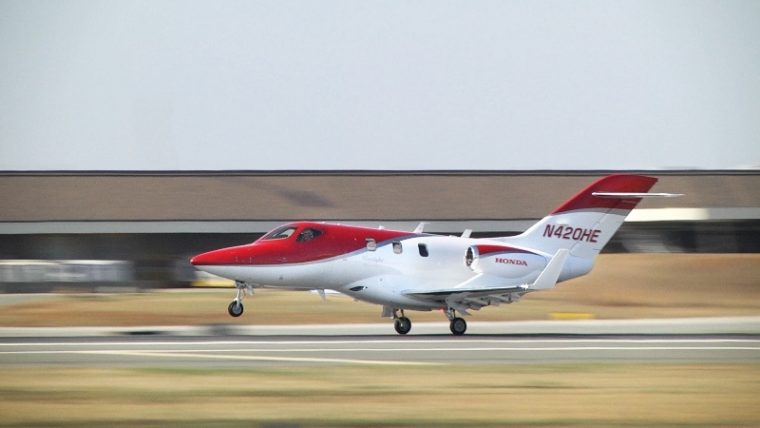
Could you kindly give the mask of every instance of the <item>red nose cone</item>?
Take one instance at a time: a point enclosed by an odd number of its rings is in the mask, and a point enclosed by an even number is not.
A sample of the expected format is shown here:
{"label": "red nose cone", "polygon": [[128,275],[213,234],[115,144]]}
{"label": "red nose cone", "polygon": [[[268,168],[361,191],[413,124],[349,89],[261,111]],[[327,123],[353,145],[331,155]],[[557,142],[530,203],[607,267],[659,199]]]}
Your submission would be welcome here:
{"label": "red nose cone", "polygon": [[200,254],[191,258],[190,263],[195,266],[212,265],[231,265],[241,263],[242,247],[229,247]]}
{"label": "red nose cone", "polygon": [[215,258],[213,252],[208,252],[200,254],[195,256],[190,259],[190,263],[195,266],[215,264],[210,262]]}
{"label": "red nose cone", "polygon": [[190,259],[190,263],[195,266],[202,265],[207,265],[211,263],[208,263],[209,258],[208,255],[210,253],[203,253],[193,257]]}

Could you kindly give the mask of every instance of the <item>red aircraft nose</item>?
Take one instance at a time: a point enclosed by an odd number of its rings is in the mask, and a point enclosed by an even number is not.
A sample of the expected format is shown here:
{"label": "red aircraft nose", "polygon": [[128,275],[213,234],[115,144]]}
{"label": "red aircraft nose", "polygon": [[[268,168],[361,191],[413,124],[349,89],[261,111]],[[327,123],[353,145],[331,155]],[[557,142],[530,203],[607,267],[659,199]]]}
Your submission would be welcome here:
{"label": "red aircraft nose", "polygon": [[249,255],[245,254],[245,246],[239,246],[220,249],[200,254],[191,258],[190,263],[195,266],[212,265],[230,265],[239,264],[251,258]]}

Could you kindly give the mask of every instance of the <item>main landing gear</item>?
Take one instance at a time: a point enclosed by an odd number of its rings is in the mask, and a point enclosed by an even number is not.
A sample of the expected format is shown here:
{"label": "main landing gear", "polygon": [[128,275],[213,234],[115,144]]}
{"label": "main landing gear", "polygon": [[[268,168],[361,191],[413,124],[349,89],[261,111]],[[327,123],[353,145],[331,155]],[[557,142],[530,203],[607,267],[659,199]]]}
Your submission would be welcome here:
{"label": "main landing gear", "polygon": [[450,330],[453,335],[460,336],[465,333],[467,328],[467,324],[465,320],[460,317],[456,317],[455,309],[448,308],[445,313],[450,322]]}
{"label": "main landing gear", "polygon": [[406,335],[411,330],[412,324],[410,319],[404,316],[404,312],[401,308],[401,317],[398,316],[398,310],[394,309],[393,311],[394,325],[396,332],[402,335]]}
{"label": "main landing gear", "polygon": [[243,301],[245,294],[253,295],[253,287],[245,282],[237,281],[235,283],[237,290],[236,298],[229,304],[228,308],[228,312],[230,316],[234,317],[238,317],[242,315],[244,311]]}
{"label": "main landing gear", "polygon": [[466,331],[467,327],[467,323],[464,319],[459,317],[456,317],[450,321],[450,330],[454,335],[459,336],[463,335]]}
{"label": "main landing gear", "polygon": [[[405,335],[411,330],[412,324],[409,318],[405,317],[403,309],[393,309],[392,314],[394,321],[394,328],[398,334]],[[467,323],[463,318],[457,317],[454,309],[448,308],[445,313],[450,322],[450,330],[453,335],[460,336],[466,332],[467,328]]]}

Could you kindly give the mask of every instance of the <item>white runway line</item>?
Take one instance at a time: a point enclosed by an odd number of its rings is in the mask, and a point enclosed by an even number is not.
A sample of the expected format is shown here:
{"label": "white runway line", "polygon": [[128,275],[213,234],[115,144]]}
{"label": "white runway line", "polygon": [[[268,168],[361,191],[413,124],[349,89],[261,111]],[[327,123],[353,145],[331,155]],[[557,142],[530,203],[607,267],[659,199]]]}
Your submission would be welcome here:
{"label": "white runway line", "polygon": [[760,339],[630,339],[600,339],[568,338],[566,339],[479,339],[475,340],[463,339],[441,339],[419,340],[411,339],[359,340],[291,340],[275,341],[253,340],[203,341],[132,341],[86,342],[14,342],[0,343],[0,347],[29,346],[59,346],[63,347],[74,346],[185,346],[212,345],[322,345],[327,344],[348,345],[360,343],[365,344],[478,344],[509,344],[532,343],[645,343],[649,344],[662,343],[754,343],[760,345]]}
{"label": "white runway line", "polygon": [[[351,359],[335,358],[310,358],[288,357],[259,356],[237,355],[212,355],[198,354],[183,352],[163,352],[105,351],[100,353],[107,353],[117,355],[149,357],[182,358],[209,359],[234,360],[247,361],[266,361],[285,362],[308,363],[330,363],[364,365],[417,366],[443,365],[439,363],[392,361]],[[210,349],[208,352],[217,352]],[[91,354],[95,352],[88,352]]]}
{"label": "white runway line", "polygon": [[575,351],[598,350],[631,350],[635,351],[652,350],[735,350],[760,351],[760,347],[724,346],[589,346],[567,346],[565,347],[500,347],[436,348],[320,348],[298,349],[289,348],[277,349],[242,348],[228,349],[180,349],[172,350],[168,349],[160,350],[145,349],[131,350],[51,350],[29,351],[0,351],[0,355],[20,355],[27,354],[31,355],[58,354],[81,354],[104,355],[121,353],[126,354],[155,354],[162,353],[178,355],[182,353],[242,353],[246,352],[259,353],[283,353],[287,352],[298,353],[312,352],[316,353],[373,352],[381,353],[396,352],[475,352],[498,351]]}
{"label": "white runway line", "polygon": [[[357,345],[356,341],[298,341],[266,342],[234,341],[199,342],[103,342],[99,343],[77,342],[51,343],[38,342],[30,343],[2,343],[6,350],[10,347],[40,347],[65,348],[61,350],[13,350],[0,351],[0,355],[84,354],[93,355],[155,355],[164,354],[178,356],[191,353],[197,356],[211,357],[203,354],[220,353],[329,353],[363,352],[376,353],[432,352],[536,351],[582,351],[586,350],[601,351],[643,351],[662,350],[667,351],[680,350],[699,351],[722,350],[760,351],[760,340],[751,339],[635,340],[618,339],[612,340],[570,340],[469,341],[449,340],[414,341],[395,340],[375,341],[363,341],[362,344],[385,345],[415,345],[417,346],[347,347],[323,347],[327,345]],[[65,350],[73,346],[81,346],[95,348],[120,347],[125,349],[113,349]],[[205,346],[217,346],[246,345],[238,348],[185,348],[189,346]],[[630,346],[597,346],[601,343],[619,344],[630,344]],[[323,345],[321,347],[292,348],[299,345]],[[565,344],[568,346],[535,346],[538,344]],[[436,344],[437,346],[420,347],[421,344]],[[473,344],[484,344],[492,346],[466,346]],[[275,346],[268,348],[261,348],[256,345]],[[529,343],[534,346],[521,346]],[[135,350],[132,346],[141,347]],[[161,346],[165,349],[154,349]]]}
{"label": "white runway line", "polygon": [[317,363],[331,363],[365,365],[415,366],[443,365],[443,363],[427,362],[417,362],[374,360],[335,358],[314,358],[236,355],[215,355],[206,353],[245,352],[247,350],[203,350],[181,351],[158,351],[144,350],[132,351],[110,350],[101,350],[99,351],[18,351],[0,352],[0,355],[54,355],[58,354],[77,355],[102,355],[148,357],[208,359],[251,361]]}
{"label": "white runway line", "polygon": [[[666,346],[661,347],[645,346],[605,346],[575,347],[570,346],[566,347],[518,347],[514,348],[500,347],[458,348],[333,348],[297,349],[207,349],[177,350],[102,350],[80,351],[0,351],[0,355],[54,355],[58,354],[83,355],[132,355],[147,356],[151,355],[162,356],[168,355],[181,356],[193,353],[198,357],[202,356],[213,359],[212,353],[243,353],[247,352],[256,353],[350,353],[359,352],[378,353],[427,352],[492,352],[501,351],[514,352],[537,351],[562,352],[571,351],[661,351],[719,351],[726,350],[749,351],[757,351],[760,357],[760,348],[754,347],[727,346],[713,347],[685,346],[680,347]],[[280,357],[260,357],[264,359],[272,359]],[[293,361],[300,359],[295,357]]]}

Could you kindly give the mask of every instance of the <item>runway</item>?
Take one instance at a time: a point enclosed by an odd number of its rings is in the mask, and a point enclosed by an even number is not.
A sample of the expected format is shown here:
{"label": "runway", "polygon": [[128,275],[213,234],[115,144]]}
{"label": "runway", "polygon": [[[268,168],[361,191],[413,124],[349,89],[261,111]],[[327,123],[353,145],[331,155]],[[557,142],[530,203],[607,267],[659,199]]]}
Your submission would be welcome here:
{"label": "runway", "polygon": [[5,339],[0,342],[0,366],[20,366],[39,365],[105,367],[156,367],[223,368],[331,365],[377,365],[420,366],[491,364],[540,364],[594,362],[760,362],[760,336],[728,336],[675,337],[671,336],[603,336],[556,337],[549,335],[528,337],[462,337],[428,336],[406,337],[349,336],[341,337],[229,338],[150,337],[39,339]]}
{"label": "runway", "polygon": [[331,365],[415,365],[542,364],[588,362],[760,362],[760,317],[696,319],[543,322],[472,323],[471,333],[460,337],[450,336],[445,323],[418,323],[411,334],[398,337],[388,324],[282,326],[236,326],[107,328],[48,328],[0,329],[0,366],[164,367],[192,367],[223,368]]}

